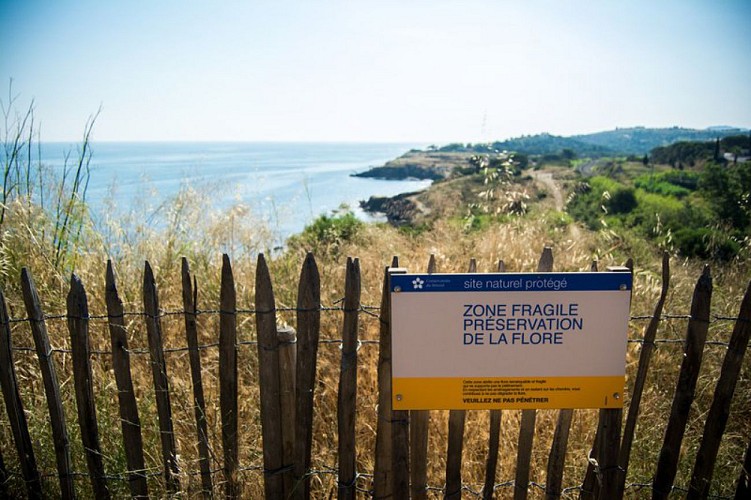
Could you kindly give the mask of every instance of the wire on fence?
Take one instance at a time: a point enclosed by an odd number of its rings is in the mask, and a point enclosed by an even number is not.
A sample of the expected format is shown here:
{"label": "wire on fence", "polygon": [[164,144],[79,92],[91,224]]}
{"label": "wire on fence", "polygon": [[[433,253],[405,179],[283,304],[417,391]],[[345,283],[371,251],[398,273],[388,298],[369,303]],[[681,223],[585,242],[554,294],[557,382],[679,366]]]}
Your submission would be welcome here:
{"label": "wire on fence", "polygon": [[[225,311],[218,309],[205,309],[190,313],[183,310],[162,310],[155,315],[142,311],[124,312],[120,317],[148,317],[153,319],[162,317],[179,316],[188,314],[197,316],[208,315],[233,314],[233,312]],[[66,314],[44,315],[42,320],[31,318],[10,318],[6,321],[0,323],[3,326],[34,321],[61,320],[67,320],[71,317]],[[724,322],[749,322],[744,318],[721,315],[712,315],[709,323]],[[380,311],[380,306],[362,305],[356,310],[375,318],[380,318],[375,311]],[[680,314],[662,314],[660,320],[690,320],[692,315]],[[683,344],[685,339],[674,339],[662,338],[653,340],[650,344]],[[259,311],[253,308],[234,310],[235,315],[253,315],[272,311]],[[341,306],[321,306],[318,310],[325,312],[339,311],[344,312],[352,312]],[[164,348],[164,353],[175,353],[186,352],[191,349],[186,346]],[[296,307],[276,307],[274,312],[310,312]],[[729,348],[729,342],[714,340],[708,340],[705,345]],[[141,355],[149,354],[149,350],[145,348],[127,349],[128,354]],[[83,319],[94,320],[108,320],[114,316],[103,314],[99,315],[91,315]],[[635,315],[629,317],[630,321],[640,321],[653,319],[653,315]],[[197,350],[205,350],[219,347],[218,342],[197,345]],[[22,352],[34,352],[36,348],[28,346],[14,346],[12,350]],[[321,339],[318,344],[342,344],[343,339]],[[257,345],[257,341],[253,340],[237,341],[237,346]],[[112,355],[111,350],[91,350],[92,355]],[[58,348],[52,348],[49,353],[71,353],[72,349]],[[378,340],[369,339],[359,341],[363,345],[378,345]],[[641,339],[628,339],[627,343],[638,344],[648,343]],[[334,302],[341,303],[342,299]]]}
{"label": "wire on fence", "polygon": [[[357,472],[352,485],[342,485],[338,483],[338,487],[353,487],[359,492],[372,495],[374,490],[356,485],[363,480],[372,482],[374,475],[369,472]],[[316,469],[310,469],[305,473],[305,477],[338,476],[338,468],[323,465]],[[126,482],[130,481],[133,471],[126,471],[122,473],[104,475],[103,478],[110,481],[119,481]],[[643,482],[630,482],[625,485],[626,490],[633,490],[638,491],[652,488],[653,482],[641,481]],[[482,487],[478,490],[467,484],[462,483],[461,491],[480,499],[483,495]],[[264,467],[259,465],[238,466],[238,472],[252,472],[266,474]],[[164,472],[156,468],[150,468],[136,473],[149,478],[160,477]],[[514,479],[502,482],[494,483],[493,492],[506,488],[517,488]],[[561,496],[583,491],[582,485],[565,487],[561,491]],[[533,481],[529,481],[526,488],[535,488],[545,492],[546,484]],[[87,472],[73,471],[69,475],[80,480],[91,476]],[[424,490],[444,494],[445,487],[427,485]],[[44,472],[40,471],[40,479],[58,478],[58,473]],[[730,500],[732,496],[711,494],[706,497],[718,500]],[[689,492],[689,488],[673,485],[672,491],[684,494]],[[8,476],[23,479],[22,473],[17,470],[7,470]],[[190,476],[199,476],[202,471],[190,471],[181,473]],[[213,475],[223,472],[223,468],[215,468],[209,471]],[[287,467],[277,472],[282,473],[292,469]]]}

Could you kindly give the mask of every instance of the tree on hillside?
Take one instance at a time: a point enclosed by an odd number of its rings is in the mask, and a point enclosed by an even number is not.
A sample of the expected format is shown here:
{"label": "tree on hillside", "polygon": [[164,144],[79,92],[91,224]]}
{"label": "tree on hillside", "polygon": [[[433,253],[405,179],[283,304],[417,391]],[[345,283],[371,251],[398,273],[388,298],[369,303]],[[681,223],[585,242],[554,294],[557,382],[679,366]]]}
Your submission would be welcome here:
{"label": "tree on hillside", "polygon": [[725,223],[740,231],[746,230],[751,222],[751,162],[746,162],[730,167],[724,167],[719,164],[708,164],[703,173],[699,186],[705,194],[705,198],[713,205],[715,211]]}

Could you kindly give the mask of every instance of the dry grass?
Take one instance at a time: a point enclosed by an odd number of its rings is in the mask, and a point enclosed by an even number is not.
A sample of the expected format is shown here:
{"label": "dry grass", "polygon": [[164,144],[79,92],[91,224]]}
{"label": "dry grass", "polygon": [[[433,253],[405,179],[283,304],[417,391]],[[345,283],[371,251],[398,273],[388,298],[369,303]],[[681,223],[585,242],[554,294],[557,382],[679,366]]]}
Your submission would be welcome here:
{"label": "dry grass", "polygon": [[[2,288],[8,299],[12,318],[25,318],[18,277],[21,265],[32,269],[47,315],[63,314],[69,271],[74,270],[88,288],[91,314],[107,314],[103,300],[105,261],[112,256],[126,312],[142,311],[141,284],[144,260],[149,260],[157,277],[162,310],[181,311],[179,256],[187,255],[198,281],[198,309],[217,309],[222,252],[231,252],[240,310],[253,307],[255,255],[269,246],[269,235],[238,210],[208,217],[200,213],[197,193],[186,192],[174,209],[172,221],[157,231],[142,225],[126,232],[115,224],[104,231],[92,230],[70,257],[65,271],[50,265],[43,230],[47,223],[42,213],[24,205],[12,206],[2,236]],[[555,222],[555,212],[534,209],[527,217],[471,234],[452,224],[438,221],[432,230],[413,237],[388,227],[368,226],[353,240],[318,254],[323,305],[333,305],[343,296],[345,256],[360,257],[364,304],[379,305],[383,271],[395,254],[410,271],[424,271],[430,254],[436,255],[439,272],[464,272],[471,257],[477,258],[479,272],[493,271],[501,258],[509,271],[534,271],[544,244],[554,247],[556,271],[588,270],[594,258],[601,267],[622,264],[629,255],[636,259],[632,315],[650,315],[660,291],[659,260],[647,246],[586,232],[574,241],[567,225]],[[680,345],[662,344],[655,353],[642,405],[628,482],[650,483],[655,467],[682,356]],[[314,421],[313,468],[320,472],[311,478],[315,498],[336,495],[336,435],[336,399],[340,357],[336,344],[320,345]],[[262,457],[255,345],[239,346],[240,459],[244,497],[262,497]],[[183,487],[192,497],[199,489],[196,436],[187,352],[181,351],[166,354]],[[747,360],[738,385],[727,432],[720,451],[712,494],[730,495],[740,471],[740,461],[751,436],[751,371]],[[16,351],[16,367],[39,466],[48,475],[56,469],[44,393],[34,352]],[[111,361],[108,355],[94,354],[93,363],[101,443],[107,474],[123,474],[125,462]],[[359,352],[357,415],[358,470],[367,474],[373,471],[377,396],[376,380],[377,344],[365,343]],[[164,496],[155,406],[148,355],[133,354],[132,368],[144,435],[147,466],[156,473],[148,482],[152,495]],[[676,485],[687,485],[725,349],[709,346],[706,350],[696,401],[690,419]],[[464,483],[479,492],[483,480],[488,438],[489,412],[470,411],[467,418],[463,463]],[[581,483],[596,424],[596,410],[574,412],[563,486],[574,487]],[[221,430],[219,420],[218,349],[202,350],[202,368],[214,469],[221,468]],[[750,275],[748,263],[739,262],[715,271],[714,315],[735,316]],[[277,308],[294,307],[304,249],[291,249],[270,259]],[[70,354],[58,351],[55,356],[73,448],[75,471],[87,470],[77,430]],[[430,485],[440,488],[444,483],[448,412],[431,411],[428,472]],[[687,315],[693,287],[700,272],[700,263],[673,261],[671,293],[665,311]],[[557,411],[540,411],[538,415],[530,480],[543,484]],[[504,411],[497,482],[513,480],[520,411]],[[182,316],[162,317],[165,348],[186,346]],[[6,411],[0,413],[0,444],[7,467],[18,471]],[[137,353],[147,347],[145,327],[141,316],[127,316],[130,347]],[[199,315],[199,343],[215,343],[219,333],[217,315]],[[63,350],[70,346],[65,319],[50,319],[47,324],[53,346]],[[321,339],[340,338],[342,312],[323,312]],[[106,320],[91,321],[91,348],[102,351],[110,349]],[[678,339],[685,335],[685,320],[666,320],[661,325],[658,338]],[[239,342],[255,340],[255,319],[251,313],[239,313]],[[15,346],[32,346],[28,324],[14,322],[12,337]],[[362,314],[360,339],[378,339],[378,319]],[[720,321],[711,324],[710,339],[727,341],[733,323]],[[627,358],[629,379],[635,374],[640,346],[631,344]],[[127,482],[114,479],[110,484],[117,496],[127,495]],[[639,339],[647,322],[632,321],[630,338]],[[57,482],[49,475],[44,482],[48,495],[57,496]],[[92,495],[84,477],[76,482],[82,497]],[[294,312],[280,312],[279,320],[295,325]],[[18,494],[22,489],[20,478],[13,476],[9,487]],[[357,482],[365,491],[372,486],[367,475]],[[509,497],[514,489],[501,486],[498,497]],[[648,493],[631,487],[628,496],[641,497]],[[538,487],[529,491],[536,498],[543,493]]]}

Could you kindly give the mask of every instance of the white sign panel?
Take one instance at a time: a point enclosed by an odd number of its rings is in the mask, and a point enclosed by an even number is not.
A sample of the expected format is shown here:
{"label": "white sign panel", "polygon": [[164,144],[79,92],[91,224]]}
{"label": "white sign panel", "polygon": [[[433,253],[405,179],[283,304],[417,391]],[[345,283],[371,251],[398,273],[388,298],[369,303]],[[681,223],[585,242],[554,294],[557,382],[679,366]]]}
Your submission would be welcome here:
{"label": "white sign panel", "polygon": [[607,273],[451,274],[393,274],[390,278],[392,341],[392,389],[394,409],[580,408],[620,408],[623,404],[626,348],[632,278],[629,272]]}

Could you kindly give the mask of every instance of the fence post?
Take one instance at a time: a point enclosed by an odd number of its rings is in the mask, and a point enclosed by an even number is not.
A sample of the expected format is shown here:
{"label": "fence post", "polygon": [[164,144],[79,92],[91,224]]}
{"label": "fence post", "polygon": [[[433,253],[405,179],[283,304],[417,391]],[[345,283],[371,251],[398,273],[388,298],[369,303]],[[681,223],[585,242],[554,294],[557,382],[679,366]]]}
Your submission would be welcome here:
{"label": "fence post", "polygon": [[199,466],[201,473],[202,495],[206,498],[210,498],[213,494],[210,458],[204,395],[201,370],[201,358],[198,346],[197,319],[197,285],[195,277],[191,277],[188,260],[184,256],[181,260],[182,291],[186,337],[188,349],[194,400],[194,411],[198,438]]}
{"label": "fence post", "polygon": [[152,269],[147,260],[145,264],[143,287],[143,298],[148,342],[159,424],[164,468],[164,473],[167,489],[171,492],[177,492],[180,488],[178,475],[179,471],[171,411],[168,377],[163,348],[161,323],[157,290]]}
{"label": "fence post", "polygon": [[[561,497],[562,481],[565,463],[565,457],[570,428],[573,417],[573,409],[562,409],[560,410],[548,459],[545,492],[546,498],[550,500]],[[552,271],[552,251],[548,259],[551,262],[543,264],[548,267],[547,271]],[[596,264],[594,264],[595,270],[596,272]],[[543,265],[541,261],[540,268]]]}
{"label": "fence post", "polygon": [[[373,487],[373,495],[375,499],[391,498],[393,490],[392,463],[392,422],[393,417],[392,406],[391,367],[391,344],[389,286],[389,267],[385,267],[382,289],[381,307],[379,317],[380,326],[379,333],[379,353],[377,370],[378,392],[377,422],[376,427],[375,460]],[[390,266],[394,268],[398,267],[398,259],[395,255]]]}
{"label": "fence post", "polygon": [[[494,494],[496,472],[498,460],[498,454],[500,442],[500,433],[502,410],[490,410],[490,416],[488,454],[486,465],[485,480],[482,492],[483,500],[489,500],[493,498]],[[497,272],[502,273],[506,272],[506,267],[503,260],[499,260],[497,270]]]}
{"label": "fence post", "polygon": [[117,290],[112,263],[108,259],[105,280],[105,298],[112,351],[112,360],[117,389],[123,441],[129,475],[128,481],[131,494],[134,498],[148,498],[148,492],[143,453],[143,446],[139,414],[132,381],[127,334],[124,323],[124,309]]}
{"label": "fence post", "polygon": [[[610,453],[614,450],[617,455],[619,443],[613,441],[613,434],[620,431],[622,416],[622,410],[617,410],[617,428],[614,422],[616,418],[613,412],[615,410],[599,409],[598,423],[594,441],[588,459],[588,465],[580,491],[580,499],[600,498],[602,490],[601,486],[603,478],[602,472],[603,464],[612,462]],[[633,272],[633,261],[630,257],[622,268]],[[592,261],[591,272],[597,272],[597,261]],[[615,464],[611,471],[608,467],[608,473],[618,473],[618,468]],[[610,450],[604,450],[605,443],[609,443],[614,448]],[[609,486],[613,484],[612,476],[608,476],[610,481]]]}
{"label": "fence post", "polygon": [[659,457],[653,485],[653,499],[667,498],[672,489],[673,482],[676,474],[680,449],[691,405],[694,399],[696,384],[701,364],[709,324],[712,289],[712,282],[709,267],[706,266],[695,287],[691,308],[691,317],[688,324],[684,355],[674,398],[662,448]]}
{"label": "fence post", "polygon": [[725,430],[730,411],[730,407],[736,384],[741,371],[743,359],[751,334],[751,283],[749,283],[735,325],[714,394],[714,398],[709,412],[707,416],[702,440],[696,458],[687,499],[707,498],[708,493],[722,436]]}
{"label": "fence post", "polygon": [[[522,415],[518,445],[518,451],[516,471],[515,477],[514,500],[523,500],[527,498],[530,472],[530,465],[532,450],[536,417],[536,409],[529,409],[527,410],[522,410]],[[541,255],[536,272],[551,272],[553,267],[553,257],[552,248],[545,247]]]}
{"label": "fence post", "polygon": [[[409,448],[410,440],[409,430],[410,430],[409,418],[410,412],[407,410],[392,410],[392,417],[391,437],[392,441],[392,493],[395,498],[409,498],[410,490],[410,452]],[[406,273],[405,269],[392,269],[389,275]],[[389,319],[388,331],[390,340],[392,337],[392,332],[391,323]],[[391,309],[391,296],[389,292],[388,301],[389,316]]]}
{"label": "fence post", "polygon": [[238,382],[236,339],[236,294],[234,280],[229,256],[225,253],[222,258],[220,293],[219,344],[220,404],[222,423],[222,437],[224,460],[225,492],[226,498],[236,498],[241,493],[238,478]]}
{"label": "fence post", "polygon": [[61,497],[65,499],[75,498],[75,492],[73,480],[70,453],[70,444],[66,427],[59,385],[54,364],[43,312],[36,288],[31,273],[24,267],[21,272],[21,276],[23,297],[33,337],[42,375],[49,412],[59,480],[61,491]]}
{"label": "fence post", "polygon": [[94,496],[99,499],[106,499],[110,498],[109,490],[105,479],[104,469],[100,445],[93,388],[93,378],[90,357],[89,326],[88,321],[89,314],[87,296],[83,285],[79,277],[73,274],[67,299],[67,320],[71,341],[74,382],[78,420],[89,474]]}
{"label": "fence post", "polygon": [[[277,326],[277,336],[279,347],[280,393],[280,402],[282,437],[282,461],[285,466],[285,471],[294,461],[295,444],[296,400],[296,330],[290,326]],[[295,485],[293,470],[289,470],[284,473],[284,488],[286,492],[292,492]]]}
{"label": "fence post", "polygon": [[[409,415],[410,425],[410,464],[411,486],[411,498],[415,500],[427,499],[427,466],[428,434],[430,414],[429,410],[412,410]],[[427,268],[427,273],[431,274],[435,273],[437,268],[435,255],[431,253]]]}
{"label": "fence post", "polygon": [[2,389],[8,418],[19,459],[22,474],[27,490],[27,494],[30,499],[39,499],[43,498],[40,479],[22,400],[19,391],[12,351],[12,341],[10,325],[5,298],[1,289],[0,292],[0,385]]}
{"label": "fence post", "polygon": [[[618,460],[621,437],[623,411],[621,407],[616,409],[600,409],[595,448],[597,450],[596,467],[592,471],[598,475],[598,485],[596,489],[598,499],[606,499],[616,498],[619,485],[619,473]],[[607,271],[616,272],[626,272],[633,273],[633,262],[630,258],[625,266],[609,267]],[[594,465],[590,460],[590,465]]]}
{"label": "fence post", "polygon": [[662,258],[662,286],[660,296],[651,319],[645,331],[641,349],[638,367],[624,429],[618,459],[618,483],[617,496],[622,497],[625,491],[625,485],[630,459],[630,454],[633,442],[640,404],[649,368],[652,353],[655,347],[654,342],[660,322],[662,312],[669,288],[670,278],[669,255],[665,251]]}
{"label": "fence post", "polygon": [[356,496],[355,482],[356,478],[356,409],[357,387],[358,345],[358,328],[361,293],[361,282],[359,260],[348,258],[346,266],[344,309],[344,317],[342,331],[342,348],[337,407],[338,423],[338,441],[339,473],[338,496],[340,500],[354,500]]}
{"label": "fence post", "polygon": [[551,500],[561,497],[563,470],[564,472],[566,450],[573,413],[573,409],[560,409],[547,466],[547,475],[545,491],[546,498]]}
{"label": "fence post", "polygon": [[263,254],[259,254],[256,269],[256,295],[255,300],[258,347],[259,380],[263,447],[265,499],[286,498],[282,476],[283,461],[280,398],[280,386],[278,340],[276,332],[276,311],[273,290],[268,268]]}
{"label": "fence post", "polygon": [[[447,457],[446,466],[446,482],[444,498],[451,499],[461,498],[462,487],[461,472],[463,445],[463,436],[466,418],[466,410],[449,410],[448,435]],[[469,261],[468,272],[473,273],[477,272],[476,260],[473,258]]]}
{"label": "fence post", "polygon": [[500,434],[502,410],[490,410],[489,438],[488,455],[486,463],[485,480],[482,492],[482,499],[487,500],[494,498],[495,479],[498,460],[498,454],[500,442]]}
{"label": "fence post", "polygon": [[310,480],[308,474],[311,458],[313,415],[313,402],[316,374],[318,343],[320,332],[320,311],[321,307],[320,290],[320,277],[313,254],[308,252],[302,267],[298,290],[297,311],[297,345],[296,404],[295,417],[296,421],[294,474],[296,483],[295,498],[310,498]]}

